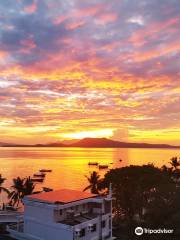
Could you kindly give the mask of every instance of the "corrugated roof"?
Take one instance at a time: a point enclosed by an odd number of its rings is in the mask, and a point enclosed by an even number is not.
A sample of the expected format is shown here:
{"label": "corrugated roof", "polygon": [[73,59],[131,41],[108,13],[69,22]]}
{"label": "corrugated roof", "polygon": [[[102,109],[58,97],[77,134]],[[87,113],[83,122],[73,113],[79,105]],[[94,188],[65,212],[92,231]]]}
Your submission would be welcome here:
{"label": "corrugated roof", "polygon": [[96,197],[97,195],[85,192],[77,191],[78,190],[64,189],[60,189],[62,190],[58,190],[49,192],[45,192],[31,195],[27,196],[28,199],[32,199],[41,201],[51,203],[59,203],[63,204],[77,201],[89,198]]}

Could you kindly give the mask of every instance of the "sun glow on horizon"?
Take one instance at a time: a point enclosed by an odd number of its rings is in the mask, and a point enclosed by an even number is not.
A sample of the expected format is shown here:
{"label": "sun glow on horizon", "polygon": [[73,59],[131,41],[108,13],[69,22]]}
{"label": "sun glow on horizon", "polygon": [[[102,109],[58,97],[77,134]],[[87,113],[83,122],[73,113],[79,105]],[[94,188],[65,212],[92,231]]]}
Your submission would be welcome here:
{"label": "sun glow on horizon", "polygon": [[87,137],[94,138],[100,138],[102,137],[109,138],[113,136],[113,133],[114,129],[103,129],[101,130],[84,131],[71,133],[63,134],[63,137],[67,139],[82,139]]}

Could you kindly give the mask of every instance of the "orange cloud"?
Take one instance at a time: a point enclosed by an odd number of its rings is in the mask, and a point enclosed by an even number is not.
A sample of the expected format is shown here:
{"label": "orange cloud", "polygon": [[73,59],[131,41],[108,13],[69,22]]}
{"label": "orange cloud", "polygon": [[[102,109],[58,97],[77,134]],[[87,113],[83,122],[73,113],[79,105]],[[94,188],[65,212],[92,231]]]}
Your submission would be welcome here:
{"label": "orange cloud", "polygon": [[8,54],[8,53],[4,51],[0,51],[0,61],[2,59],[3,60]]}

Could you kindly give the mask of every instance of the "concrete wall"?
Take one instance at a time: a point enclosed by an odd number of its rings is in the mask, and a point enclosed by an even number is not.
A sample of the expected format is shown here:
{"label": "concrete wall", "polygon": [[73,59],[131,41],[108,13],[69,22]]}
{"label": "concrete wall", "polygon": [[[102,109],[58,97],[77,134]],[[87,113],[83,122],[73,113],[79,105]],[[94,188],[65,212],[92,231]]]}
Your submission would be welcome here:
{"label": "concrete wall", "polygon": [[25,208],[24,216],[26,219],[26,217],[34,219],[39,219],[37,220],[45,222],[49,221],[52,222],[54,218],[54,210],[51,208],[46,208],[42,205],[41,207],[41,205],[37,206],[30,205],[26,205]]}
{"label": "concrete wall", "polygon": [[59,224],[55,223],[54,218],[54,209],[50,207],[45,207],[43,203],[37,205],[29,204],[25,206],[24,223],[24,232],[25,234],[29,234],[44,240],[69,240],[73,239],[72,234],[73,236],[73,232],[72,229],[63,227]]}
{"label": "concrete wall", "polygon": [[44,240],[73,240],[73,229],[65,226],[63,227],[62,225],[60,228],[60,224],[48,224],[50,223],[44,224],[42,225],[40,222],[28,219],[26,219],[25,222],[24,230],[26,234],[30,234],[40,238]]}

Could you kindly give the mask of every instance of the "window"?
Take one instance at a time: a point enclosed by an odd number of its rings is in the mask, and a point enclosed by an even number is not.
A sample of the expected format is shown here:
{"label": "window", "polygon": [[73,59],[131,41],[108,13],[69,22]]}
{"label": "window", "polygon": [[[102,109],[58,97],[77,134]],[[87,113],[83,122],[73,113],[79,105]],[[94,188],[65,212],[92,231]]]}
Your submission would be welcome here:
{"label": "window", "polygon": [[93,224],[91,231],[92,232],[96,232],[96,224]]}
{"label": "window", "polygon": [[62,209],[60,209],[59,214],[62,215]]}
{"label": "window", "polygon": [[109,239],[111,236],[111,230],[107,236],[106,235],[104,239]]}
{"label": "window", "polygon": [[85,228],[84,228],[82,229],[81,229],[80,233],[80,237],[84,237],[85,235]]}
{"label": "window", "polygon": [[101,223],[101,227],[104,228],[106,227],[106,221],[104,219]]}

